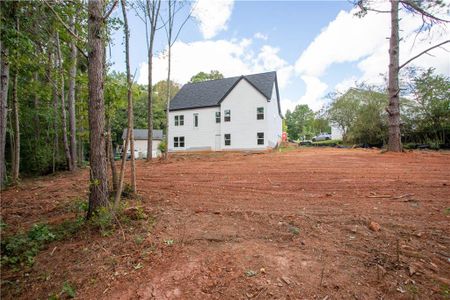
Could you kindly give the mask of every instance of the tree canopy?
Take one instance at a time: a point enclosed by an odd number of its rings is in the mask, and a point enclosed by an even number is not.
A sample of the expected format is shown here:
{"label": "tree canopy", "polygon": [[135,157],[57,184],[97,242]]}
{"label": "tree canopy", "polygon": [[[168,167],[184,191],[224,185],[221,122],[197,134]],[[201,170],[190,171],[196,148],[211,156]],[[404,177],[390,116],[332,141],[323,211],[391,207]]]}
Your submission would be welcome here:
{"label": "tree canopy", "polygon": [[192,83],[196,83],[211,80],[219,79],[223,79],[224,77],[220,72],[216,70],[213,70],[209,72],[211,73],[200,72],[193,76],[191,78],[189,82]]}

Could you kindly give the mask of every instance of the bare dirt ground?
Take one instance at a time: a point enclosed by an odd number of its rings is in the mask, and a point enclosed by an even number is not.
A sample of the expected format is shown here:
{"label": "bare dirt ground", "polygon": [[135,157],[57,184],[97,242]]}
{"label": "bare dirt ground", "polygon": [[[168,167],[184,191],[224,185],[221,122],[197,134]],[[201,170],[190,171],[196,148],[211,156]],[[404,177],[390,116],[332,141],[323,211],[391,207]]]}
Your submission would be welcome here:
{"label": "bare dirt ground", "polygon": [[[18,271],[2,268],[2,295],[4,299],[43,299],[61,291],[64,282],[71,282],[79,299],[450,299],[450,153],[438,152],[381,153],[377,150],[329,149],[308,148],[280,153],[251,154],[219,153],[174,156],[169,162],[138,163],[138,185],[141,202],[132,201],[131,205],[142,205],[149,218],[125,225],[106,237],[88,228],[66,240],[53,242],[37,256],[35,264],[29,269]],[[43,221],[54,225],[74,216],[66,208],[76,199],[87,198],[87,170],[73,174],[67,173],[26,181],[19,187],[2,192],[2,220],[8,224],[4,235]]]}

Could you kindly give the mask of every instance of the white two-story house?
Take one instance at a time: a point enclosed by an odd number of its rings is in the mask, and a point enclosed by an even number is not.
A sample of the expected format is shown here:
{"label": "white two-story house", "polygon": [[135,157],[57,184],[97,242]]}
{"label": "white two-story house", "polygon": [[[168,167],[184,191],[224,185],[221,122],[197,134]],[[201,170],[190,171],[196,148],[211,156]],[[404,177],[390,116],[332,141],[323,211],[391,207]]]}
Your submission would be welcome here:
{"label": "white two-story house", "polygon": [[170,103],[169,116],[169,151],[197,151],[208,150],[215,151],[238,150],[262,150],[276,147],[281,140],[282,132],[282,118],[276,72],[263,73],[227,78],[196,83],[190,83],[183,86]]}

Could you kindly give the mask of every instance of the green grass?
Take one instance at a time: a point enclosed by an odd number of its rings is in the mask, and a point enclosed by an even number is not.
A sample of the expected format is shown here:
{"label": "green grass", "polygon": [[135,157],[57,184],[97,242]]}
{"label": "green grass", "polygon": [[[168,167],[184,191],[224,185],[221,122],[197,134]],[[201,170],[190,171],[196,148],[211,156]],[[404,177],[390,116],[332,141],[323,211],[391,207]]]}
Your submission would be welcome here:
{"label": "green grass", "polygon": [[324,140],[326,141],[322,141],[312,142],[312,145],[323,146],[335,145],[342,144],[342,141],[340,140]]}

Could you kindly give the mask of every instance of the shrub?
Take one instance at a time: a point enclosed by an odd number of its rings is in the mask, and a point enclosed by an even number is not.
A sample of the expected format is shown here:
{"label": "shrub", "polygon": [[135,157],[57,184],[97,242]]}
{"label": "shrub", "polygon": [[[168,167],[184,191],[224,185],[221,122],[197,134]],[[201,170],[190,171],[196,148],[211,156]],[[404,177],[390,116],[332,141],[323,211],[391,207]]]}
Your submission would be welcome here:
{"label": "shrub", "polygon": [[161,152],[161,153],[165,153],[167,148],[166,145],[166,143],[164,139],[163,142],[162,140],[158,146],[158,150],[162,151]]}
{"label": "shrub", "polygon": [[26,233],[21,233],[2,240],[1,245],[1,262],[4,264],[13,266],[18,265],[25,265],[31,266],[34,262],[34,258],[38,253],[47,243],[56,239],[55,234],[51,232],[47,224],[36,224]]}

